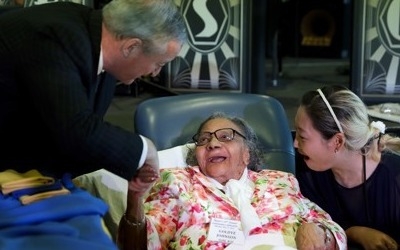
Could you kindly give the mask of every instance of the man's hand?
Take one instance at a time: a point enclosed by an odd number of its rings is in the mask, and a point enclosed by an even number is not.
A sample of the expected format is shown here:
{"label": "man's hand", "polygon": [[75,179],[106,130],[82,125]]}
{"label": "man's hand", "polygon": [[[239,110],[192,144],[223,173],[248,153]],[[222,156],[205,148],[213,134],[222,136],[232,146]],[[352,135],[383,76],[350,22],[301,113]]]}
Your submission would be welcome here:
{"label": "man's hand", "polygon": [[[132,179],[132,180],[128,182],[128,194],[133,195],[134,197],[139,198],[143,196],[153,185],[155,181],[159,178],[159,172],[155,170],[154,170],[153,166],[145,165],[139,169],[136,174]],[[128,198],[129,200],[129,195]]]}
{"label": "man's hand", "polygon": [[147,155],[143,166],[138,169],[134,177],[129,181],[128,185],[128,189],[130,194],[136,197],[141,197],[151,188],[153,184],[159,177],[159,163],[157,150],[154,145],[152,141],[146,138],[147,143],[148,147]]}

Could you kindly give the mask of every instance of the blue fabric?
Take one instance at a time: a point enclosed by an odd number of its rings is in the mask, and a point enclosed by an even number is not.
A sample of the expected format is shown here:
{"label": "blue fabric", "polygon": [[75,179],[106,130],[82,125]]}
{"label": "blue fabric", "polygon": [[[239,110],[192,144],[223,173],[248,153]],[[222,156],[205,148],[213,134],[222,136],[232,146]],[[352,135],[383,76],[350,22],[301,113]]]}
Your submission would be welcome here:
{"label": "blue fabric", "polygon": [[9,250],[27,249],[32,250],[37,249],[78,250],[82,249],[109,250],[116,250],[117,248],[110,238],[105,234],[100,222],[100,217],[95,215],[88,216],[78,216],[65,221],[46,222],[36,225],[27,225],[7,228],[0,231],[0,249],[11,249]]}
{"label": "blue fabric", "polygon": [[68,249],[78,250],[83,249],[94,249],[98,250],[107,249],[117,249],[110,236],[106,234],[101,223],[101,219],[108,209],[107,205],[101,200],[95,197],[83,190],[74,186],[69,176],[62,178],[62,182],[71,192],[72,194],[56,196],[38,201],[27,205],[22,205],[19,200],[10,195],[4,195],[0,194],[0,249],[55,249],[59,250]]}

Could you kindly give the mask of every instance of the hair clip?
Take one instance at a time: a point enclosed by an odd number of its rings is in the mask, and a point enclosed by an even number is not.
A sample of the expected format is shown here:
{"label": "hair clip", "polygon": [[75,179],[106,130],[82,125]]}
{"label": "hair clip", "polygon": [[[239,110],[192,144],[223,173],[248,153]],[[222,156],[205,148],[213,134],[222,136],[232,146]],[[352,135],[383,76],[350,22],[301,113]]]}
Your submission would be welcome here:
{"label": "hair clip", "polygon": [[378,129],[381,134],[384,134],[385,133],[386,125],[381,121],[372,121],[370,125],[372,127]]}

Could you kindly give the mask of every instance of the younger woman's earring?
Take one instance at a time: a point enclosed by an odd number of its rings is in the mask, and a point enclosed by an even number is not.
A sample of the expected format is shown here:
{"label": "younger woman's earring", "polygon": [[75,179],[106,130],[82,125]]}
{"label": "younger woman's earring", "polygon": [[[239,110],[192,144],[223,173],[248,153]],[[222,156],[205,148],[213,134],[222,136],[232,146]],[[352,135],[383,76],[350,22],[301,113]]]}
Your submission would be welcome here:
{"label": "younger woman's earring", "polygon": [[336,147],[334,151],[336,154],[338,151],[338,149]]}

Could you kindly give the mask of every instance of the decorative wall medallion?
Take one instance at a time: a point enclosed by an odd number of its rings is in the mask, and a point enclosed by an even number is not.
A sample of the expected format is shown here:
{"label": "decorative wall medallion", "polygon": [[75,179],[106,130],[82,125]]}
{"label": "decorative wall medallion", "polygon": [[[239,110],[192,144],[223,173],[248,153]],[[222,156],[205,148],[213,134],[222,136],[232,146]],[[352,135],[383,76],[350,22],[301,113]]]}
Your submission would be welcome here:
{"label": "decorative wall medallion", "polygon": [[168,83],[168,87],[179,91],[220,90],[229,90],[241,92],[242,88],[244,63],[246,63],[246,55],[243,49],[245,42],[246,34],[243,30],[244,12],[244,3],[240,0],[176,0],[186,22],[188,34],[188,43],[184,45],[180,53],[177,58],[168,64],[166,76]]}
{"label": "decorative wall medallion", "polygon": [[399,69],[400,47],[400,0],[365,0],[357,2],[360,4],[355,6],[355,15],[362,10],[361,20],[355,20],[354,30],[361,28],[362,32],[355,37],[353,63],[353,67],[355,68],[353,81],[354,89],[364,100],[373,102],[400,101],[400,73]]}

